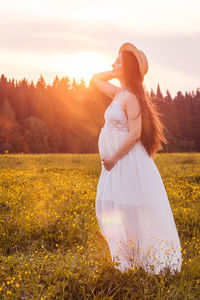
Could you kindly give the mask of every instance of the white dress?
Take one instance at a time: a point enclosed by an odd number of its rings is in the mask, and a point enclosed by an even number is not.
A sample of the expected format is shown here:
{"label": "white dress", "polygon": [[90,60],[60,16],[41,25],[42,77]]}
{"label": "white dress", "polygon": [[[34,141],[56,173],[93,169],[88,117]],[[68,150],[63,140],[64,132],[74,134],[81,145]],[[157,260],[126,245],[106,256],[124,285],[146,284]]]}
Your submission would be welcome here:
{"label": "white dress", "polygon": [[[101,173],[98,181],[95,206],[96,215],[100,229],[109,246],[110,252],[114,266],[123,272],[128,271],[129,267],[141,266],[146,271],[155,274],[164,271],[165,267],[169,267],[171,272],[180,272],[181,268],[182,259],[180,242],[167,194],[162,179],[153,159],[149,156],[140,139],[131,150],[115,164],[113,168],[109,171],[106,170],[101,160]],[[99,152],[101,159],[112,156],[123,142],[128,133],[128,122],[120,103],[120,97],[123,93],[117,93],[115,97],[104,113],[105,123],[101,130],[98,141]]]}

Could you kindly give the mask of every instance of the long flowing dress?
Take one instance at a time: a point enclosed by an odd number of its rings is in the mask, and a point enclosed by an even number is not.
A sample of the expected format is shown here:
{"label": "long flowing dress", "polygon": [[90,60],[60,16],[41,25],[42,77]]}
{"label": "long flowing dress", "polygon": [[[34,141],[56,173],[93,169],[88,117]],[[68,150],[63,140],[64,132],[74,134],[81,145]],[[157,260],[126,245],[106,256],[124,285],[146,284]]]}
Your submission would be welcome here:
{"label": "long flowing dress", "polygon": [[[166,191],[160,174],[154,161],[148,154],[140,139],[129,152],[117,162],[111,170],[106,170],[101,160],[101,171],[97,187],[95,207],[96,217],[102,234],[107,241],[114,266],[123,272],[140,265],[146,271],[150,273],[157,274],[169,267],[171,272],[180,272],[182,260],[181,247],[179,238]],[[122,93],[118,92],[115,96],[113,100],[106,110],[104,114],[105,123],[100,132],[98,142],[99,153],[101,158],[111,157],[123,142],[129,132],[128,123],[122,107],[120,101]]]}

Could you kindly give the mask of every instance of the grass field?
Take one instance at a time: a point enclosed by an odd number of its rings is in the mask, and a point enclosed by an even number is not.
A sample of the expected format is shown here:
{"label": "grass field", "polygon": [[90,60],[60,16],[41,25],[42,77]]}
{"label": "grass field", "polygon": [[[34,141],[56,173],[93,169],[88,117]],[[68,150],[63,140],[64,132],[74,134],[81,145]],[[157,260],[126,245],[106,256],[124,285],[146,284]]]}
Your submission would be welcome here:
{"label": "grass field", "polygon": [[113,266],[106,241],[100,232],[95,213],[95,201],[97,184],[101,169],[100,158],[98,154],[5,154],[0,156],[0,299],[116,299],[200,299],[200,157],[200,153],[173,153],[167,154],[159,153],[154,159],[163,180],[170,202],[181,243],[183,259],[181,272],[175,275],[169,273],[160,275],[148,275],[142,269],[130,270],[126,273],[122,273]]}

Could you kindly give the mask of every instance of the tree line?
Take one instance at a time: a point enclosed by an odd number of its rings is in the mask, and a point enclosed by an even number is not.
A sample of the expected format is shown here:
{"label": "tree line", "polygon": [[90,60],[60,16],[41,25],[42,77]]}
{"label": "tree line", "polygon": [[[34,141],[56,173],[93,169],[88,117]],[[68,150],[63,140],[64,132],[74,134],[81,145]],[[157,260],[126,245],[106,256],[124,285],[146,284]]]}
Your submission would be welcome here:
{"label": "tree line", "polygon": [[[105,110],[110,103],[111,99],[97,89],[91,81],[87,88],[83,77],[78,83],[74,77],[71,82],[67,76],[60,79],[56,76],[52,85],[46,83],[44,77],[41,75],[36,84],[25,79],[20,80],[8,79],[2,74],[0,80],[0,153],[98,153],[98,138],[101,128],[104,124],[104,114]],[[185,92],[184,96],[180,90],[173,99],[168,89],[164,97],[158,83],[155,93],[152,88],[149,95],[158,108],[163,123],[166,128],[165,133],[168,142],[160,152],[200,152],[200,89],[190,92]]]}

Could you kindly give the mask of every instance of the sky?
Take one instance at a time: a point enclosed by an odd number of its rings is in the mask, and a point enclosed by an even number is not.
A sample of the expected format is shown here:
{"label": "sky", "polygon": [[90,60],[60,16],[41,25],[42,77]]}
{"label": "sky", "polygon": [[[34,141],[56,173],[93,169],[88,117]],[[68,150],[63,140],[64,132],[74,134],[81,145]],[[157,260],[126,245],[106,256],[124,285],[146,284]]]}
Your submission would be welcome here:
{"label": "sky", "polygon": [[[185,1],[181,0],[170,0],[166,1],[156,0],[124,0],[119,2],[111,0],[69,0],[9,0],[5,1],[0,0],[0,75],[4,74],[9,80],[13,78],[19,80],[25,78],[36,83],[42,73],[47,83],[52,84],[56,75],[60,78],[68,76],[71,81],[75,77],[78,81],[83,77],[87,86],[94,73],[112,70],[112,64],[116,59],[120,46],[125,42],[131,42],[139,49],[143,51],[148,59],[149,69],[144,79],[144,84],[148,90],[152,89],[156,91],[158,82],[165,96],[167,88],[174,97],[178,91],[196,91],[200,86],[200,0]],[[116,79],[109,81],[119,86],[120,82]]]}

